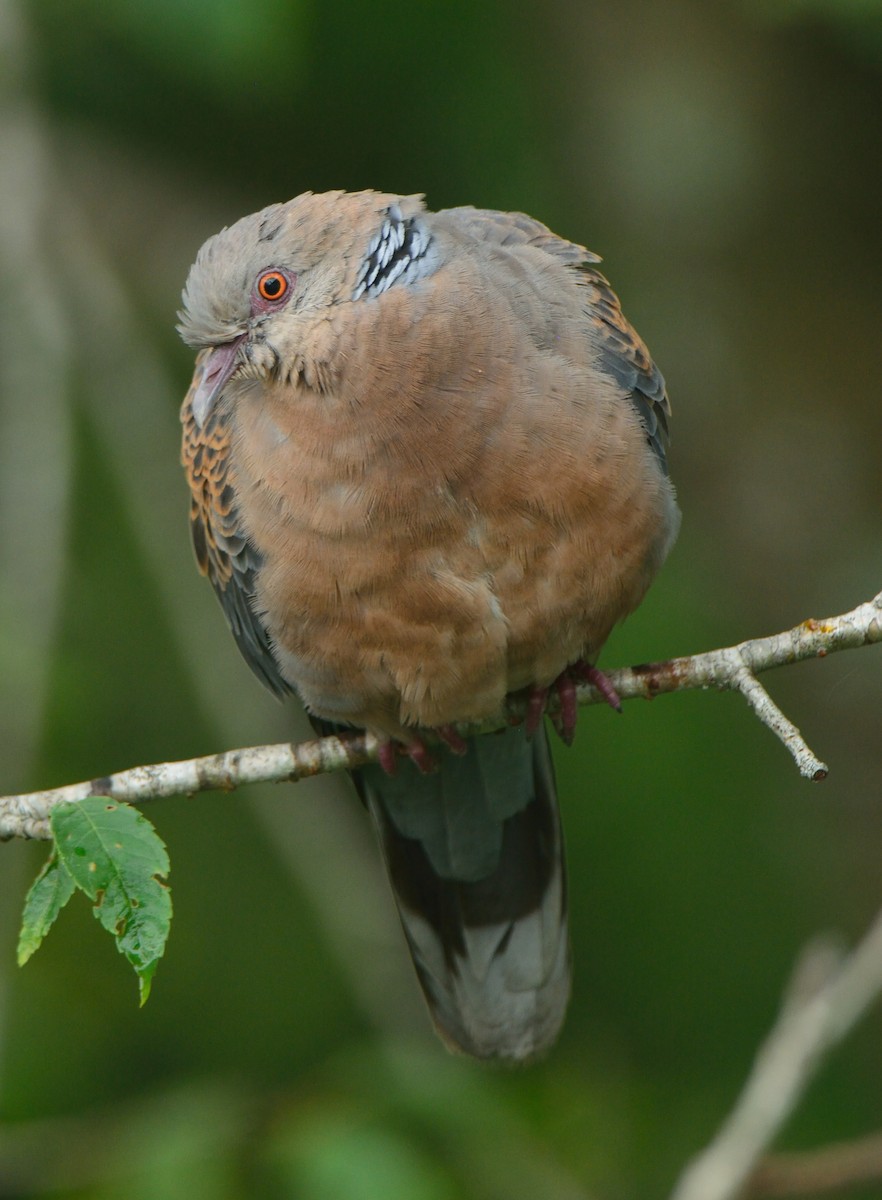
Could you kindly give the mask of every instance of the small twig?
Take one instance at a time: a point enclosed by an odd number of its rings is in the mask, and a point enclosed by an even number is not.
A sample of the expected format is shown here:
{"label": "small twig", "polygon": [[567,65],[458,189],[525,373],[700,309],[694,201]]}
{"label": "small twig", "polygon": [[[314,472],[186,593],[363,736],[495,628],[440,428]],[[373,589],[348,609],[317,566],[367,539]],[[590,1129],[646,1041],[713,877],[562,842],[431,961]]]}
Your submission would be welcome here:
{"label": "small twig", "polygon": [[750,1179],[746,1195],[750,1197],[781,1197],[814,1195],[834,1191],[838,1193],[849,1187],[882,1179],[882,1133],[876,1133],[866,1137],[846,1142],[834,1143],[812,1151],[773,1154],[764,1158]]}
{"label": "small twig", "polygon": [[[294,744],[285,743],[231,751],[202,758],[138,767],[112,775],[60,788],[0,798],[0,840],[14,837],[49,838],[48,815],[56,804],[96,795],[137,803],[152,799],[213,789],[231,790],[246,783],[294,781],[321,773],[357,767],[377,759],[378,742],[373,736],[357,732]],[[822,779],[828,770],[808,748],[794,725],[783,715],[754,677],[760,671],[837,651],[882,641],[882,593],[847,613],[821,621],[809,620],[786,632],[697,655],[608,672],[607,677],[622,700],[696,688],[715,688],[741,691],[762,721],[778,735],[793,755],[802,773],[812,779]],[[488,732],[524,718],[524,701],[511,697],[503,714],[482,724],[458,727],[463,735]],[[596,686],[582,682],[576,689],[580,706],[606,702]]]}
{"label": "small twig", "polygon": [[762,685],[746,666],[739,666],[733,674],[733,684],[745,698],[761,722],[774,732],[791,753],[801,774],[814,782],[822,780],[828,775],[828,767],[816,757],[805,742],[797,727],[785,716]]}
{"label": "small twig", "polygon": [[[670,1200],[733,1200],[742,1195],[761,1157],[793,1111],[816,1072],[825,1054],[849,1032],[872,1002],[882,993],[882,912],[857,947],[845,958],[832,957],[827,945],[819,951],[813,947],[798,965],[796,975],[803,980],[810,974],[827,976],[820,984],[816,978],[811,988],[791,986],[775,1025],[758,1054],[746,1084],[734,1108],[709,1146],[685,1168]],[[823,973],[814,969],[823,958]]]}
{"label": "small twig", "polygon": [[820,620],[808,619],[792,629],[769,637],[749,640],[738,645],[688,657],[611,673],[609,677],[622,699],[696,687],[714,687],[741,692],[762,722],[775,733],[792,754],[801,773],[809,779],[820,780],[826,777],[827,767],[809,749],[796,726],[786,718],[756,679],[757,674],[768,669],[850,648],[882,641],[882,592],[871,600],[844,614]]}

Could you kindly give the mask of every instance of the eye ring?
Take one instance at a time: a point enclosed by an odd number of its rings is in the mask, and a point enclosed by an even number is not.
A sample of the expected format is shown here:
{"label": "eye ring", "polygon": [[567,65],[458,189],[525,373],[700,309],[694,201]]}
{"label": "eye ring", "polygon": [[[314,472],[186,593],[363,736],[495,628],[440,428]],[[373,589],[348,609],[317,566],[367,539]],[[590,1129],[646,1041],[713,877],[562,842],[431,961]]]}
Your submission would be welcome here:
{"label": "eye ring", "polygon": [[290,284],[286,274],[277,269],[263,271],[256,281],[256,290],[261,299],[269,303],[277,303],[285,298],[290,288]]}

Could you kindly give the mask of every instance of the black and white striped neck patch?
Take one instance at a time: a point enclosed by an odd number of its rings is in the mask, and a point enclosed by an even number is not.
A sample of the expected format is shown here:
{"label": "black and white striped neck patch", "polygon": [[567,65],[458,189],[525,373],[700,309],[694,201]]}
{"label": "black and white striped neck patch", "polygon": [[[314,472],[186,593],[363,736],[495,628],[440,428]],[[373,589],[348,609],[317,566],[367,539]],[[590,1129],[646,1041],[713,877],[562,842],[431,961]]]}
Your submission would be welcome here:
{"label": "black and white striped neck patch", "polygon": [[397,204],[387,208],[382,226],[371,240],[358,272],[352,298],[356,300],[381,294],[396,282],[411,283],[429,273],[432,267],[431,258],[428,253],[433,240],[418,217],[404,218]]}

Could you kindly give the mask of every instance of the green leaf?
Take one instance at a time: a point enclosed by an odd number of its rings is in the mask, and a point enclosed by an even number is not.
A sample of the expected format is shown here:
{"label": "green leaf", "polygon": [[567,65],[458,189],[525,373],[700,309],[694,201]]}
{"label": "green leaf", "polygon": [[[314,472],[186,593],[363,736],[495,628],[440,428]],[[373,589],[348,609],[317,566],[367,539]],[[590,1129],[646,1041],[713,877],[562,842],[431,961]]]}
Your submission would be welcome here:
{"label": "green leaf", "polygon": [[54,850],[32,885],[25,900],[17,952],[18,966],[23,966],[39,947],[61,910],[73,894],[75,886],[70,874]]}
{"label": "green leaf", "polygon": [[114,936],[119,950],[129,960],[139,977],[141,1005],[149,995],[152,978],[166,945],[172,913],[170,891],[161,878],[168,874],[169,864],[166,848],[148,820],[132,806],[99,797],[91,797],[83,801],[58,805],[49,817],[58,855],[75,883],[93,902],[96,919]]}

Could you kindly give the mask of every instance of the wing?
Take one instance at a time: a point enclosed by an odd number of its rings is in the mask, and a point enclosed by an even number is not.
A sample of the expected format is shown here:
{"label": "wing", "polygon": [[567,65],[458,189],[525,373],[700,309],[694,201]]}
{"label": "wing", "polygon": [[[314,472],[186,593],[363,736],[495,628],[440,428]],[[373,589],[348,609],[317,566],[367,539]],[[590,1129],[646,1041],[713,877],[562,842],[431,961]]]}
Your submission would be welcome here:
{"label": "wing", "polygon": [[624,316],[618,298],[601,272],[590,261],[579,265],[581,279],[590,296],[587,314],[598,336],[600,348],[599,366],[606,374],[610,375],[628,391],[646,432],[647,439],[665,473],[668,473],[666,455],[669,433],[670,405],[663,376],[654,363],[645,344]]}
{"label": "wing", "polygon": [[[272,651],[269,635],[255,608],[256,579],[262,563],[262,557],[245,535],[237,512],[235,492],[229,469],[230,433],[223,405],[215,405],[204,427],[198,428],[190,404],[195,385],[191,385],[181,410],[183,429],[182,458],[191,492],[190,516],[192,540],[199,569],[212,583],[240,652],[259,679],[277,696],[283,697],[292,690],[282,677]],[[197,378],[200,368],[201,354],[197,361]]]}
{"label": "wing", "polygon": [[663,470],[667,474],[666,450],[669,437],[670,404],[663,377],[653,361],[645,344],[624,316],[618,299],[606,279],[596,266],[601,260],[597,255],[577,244],[558,237],[540,222],[524,214],[462,207],[448,211],[458,226],[480,241],[510,248],[526,245],[542,250],[576,270],[587,293],[586,314],[596,335],[600,350],[598,364],[601,370],[615,379],[629,394],[645,430],[647,439]]}

